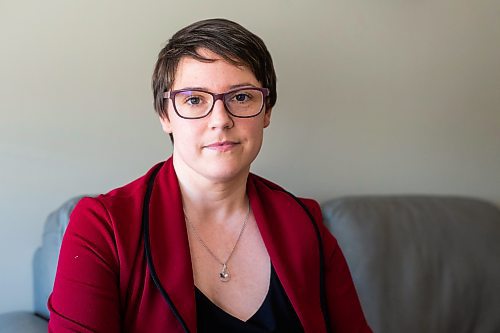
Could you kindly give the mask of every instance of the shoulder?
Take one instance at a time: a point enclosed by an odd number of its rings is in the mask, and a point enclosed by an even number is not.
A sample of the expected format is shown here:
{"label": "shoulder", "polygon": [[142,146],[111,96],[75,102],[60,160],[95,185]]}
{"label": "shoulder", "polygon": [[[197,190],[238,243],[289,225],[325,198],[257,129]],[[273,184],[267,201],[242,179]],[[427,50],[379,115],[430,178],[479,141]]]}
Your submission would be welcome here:
{"label": "shoulder", "polygon": [[128,204],[132,201],[142,200],[148,185],[148,182],[153,174],[160,168],[163,166],[164,162],[160,162],[148,170],[145,174],[138,178],[125,185],[98,196],[95,198],[107,207],[111,207],[117,204]]}
{"label": "shoulder", "polygon": [[125,185],[100,195],[83,197],[76,205],[71,214],[69,227],[76,228],[78,230],[85,230],[89,228],[105,228],[109,232],[116,227],[116,222],[124,219],[129,220],[133,218],[142,211],[143,199],[147,186],[148,181],[151,175],[163,163],[159,163],[152,167],[147,173],[140,177]]}
{"label": "shoulder", "polygon": [[259,199],[264,202],[269,209],[281,210],[285,210],[296,218],[301,215],[303,221],[310,221],[305,224],[309,226],[312,221],[316,226],[315,229],[319,234],[323,241],[326,252],[331,253],[337,249],[338,245],[336,240],[326,226],[324,225],[322,211],[319,203],[315,200],[310,198],[298,197],[279,185],[254,174],[249,174],[249,186],[255,188],[255,192]]}
{"label": "shoulder", "polygon": [[319,221],[323,220],[320,206],[318,202],[311,198],[298,197],[283,187],[269,180],[257,175],[250,173],[248,181],[250,185],[255,187],[256,193],[267,200],[280,200],[292,204],[298,204],[304,210],[313,215],[312,217]]}
{"label": "shoulder", "polygon": [[[322,213],[319,203],[316,200],[302,197],[298,197],[286,189],[266,179],[250,173],[248,183],[248,191],[249,197],[255,196],[262,205],[262,209],[267,212],[270,216],[280,215],[284,220],[292,220],[297,222],[301,221],[300,224],[294,224],[298,233],[310,229],[311,222],[315,225],[314,229],[324,234],[324,229]],[[303,227],[298,228],[299,225]]]}
{"label": "shoulder", "polygon": [[75,206],[75,211],[84,210],[93,210],[101,212],[104,211],[112,212],[116,210],[131,208],[136,208],[137,204],[142,202],[145,193],[148,185],[148,181],[153,173],[164,164],[164,162],[160,162],[148,170],[145,174],[123,186],[113,189],[106,193],[91,197],[85,197]]}

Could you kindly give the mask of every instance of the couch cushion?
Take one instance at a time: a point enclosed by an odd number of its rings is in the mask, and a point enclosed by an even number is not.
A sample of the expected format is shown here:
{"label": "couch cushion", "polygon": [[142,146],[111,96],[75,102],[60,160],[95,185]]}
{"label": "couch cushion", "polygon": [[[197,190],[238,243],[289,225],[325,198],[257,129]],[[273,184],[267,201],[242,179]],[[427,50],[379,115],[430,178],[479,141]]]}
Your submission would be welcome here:
{"label": "couch cushion", "polygon": [[336,237],[347,259],[367,319],[375,332],[500,332],[500,212],[497,207],[479,200],[456,197],[403,196],[380,197],[346,197],[322,204],[325,223]]}

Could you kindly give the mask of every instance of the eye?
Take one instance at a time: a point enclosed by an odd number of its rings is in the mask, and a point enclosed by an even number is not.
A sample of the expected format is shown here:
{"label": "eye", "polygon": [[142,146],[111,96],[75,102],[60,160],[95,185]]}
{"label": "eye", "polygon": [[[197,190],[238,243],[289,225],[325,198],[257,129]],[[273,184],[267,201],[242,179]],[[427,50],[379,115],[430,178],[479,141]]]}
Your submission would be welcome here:
{"label": "eye", "polygon": [[235,101],[239,103],[242,103],[249,102],[252,98],[251,94],[249,94],[245,92],[238,92],[231,98]]}
{"label": "eye", "polygon": [[178,106],[190,107],[191,108],[199,107],[208,103],[210,96],[202,92],[194,91],[183,91],[185,92],[181,92],[176,95],[176,102]]}
{"label": "eye", "polygon": [[192,96],[188,98],[187,97],[184,103],[186,104],[193,105],[197,105],[201,104],[201,98],[198,96]]}

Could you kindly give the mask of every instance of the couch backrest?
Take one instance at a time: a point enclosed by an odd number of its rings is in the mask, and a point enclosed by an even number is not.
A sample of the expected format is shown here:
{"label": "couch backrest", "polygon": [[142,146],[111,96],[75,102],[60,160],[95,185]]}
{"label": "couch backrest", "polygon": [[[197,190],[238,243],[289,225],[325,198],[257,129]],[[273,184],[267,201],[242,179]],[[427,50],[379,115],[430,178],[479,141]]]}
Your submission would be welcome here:
{"label": "couch backrest", "polygon": [[42,245],[36,250],[33,261],[34,287],[34,312],[47,319],[49,318],[49,312],[47,306],[47,301],[53,287],[61,242],[68,223],[70,214],[76,204],[83,196],[79,196],[71,199],[66,202],[60,207],[49,215],[44,226]]}
{"label": "couch backrest", "polygon": [[366,317],[374,332],[396,333],[427,332],[500,332],[500,211],[496,206],[479,200],[456,197],[405,196],[383,197],[371,196],[343,198],[330,201],[322,205],[325,223],[336,237],[347,259]]}

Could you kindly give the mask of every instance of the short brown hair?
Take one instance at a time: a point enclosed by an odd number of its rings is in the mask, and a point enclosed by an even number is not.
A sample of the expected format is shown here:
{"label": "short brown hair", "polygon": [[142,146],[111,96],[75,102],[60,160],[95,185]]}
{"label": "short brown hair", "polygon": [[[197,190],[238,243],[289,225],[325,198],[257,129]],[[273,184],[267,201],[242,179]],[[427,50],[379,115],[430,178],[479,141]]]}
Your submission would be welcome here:
{"label": "short brown hair", "polygon": [[185,56],[191,57],[201,61],[209,62],[214,60],[203,57],[197,53],[198,49],[205,48],[220,56],[231,64],[248,67],[262,85],[270,90],[266,103],[267,108],[273,107],[277,100],[276,83],[276,76],[271,56],[262,39],[235,22],[225,19],[207,19],[192,24],[176,32],[159,54],[152,77],[152,85],[155,111],[162,117],[167,115],[164,103],[164,92],[169,90],[173,85],[178,64],[181,58]]}

